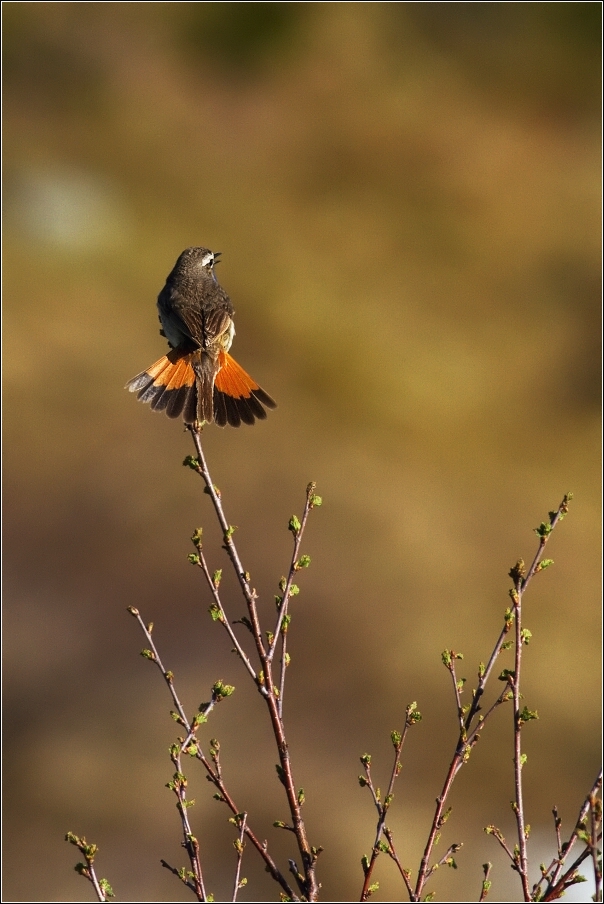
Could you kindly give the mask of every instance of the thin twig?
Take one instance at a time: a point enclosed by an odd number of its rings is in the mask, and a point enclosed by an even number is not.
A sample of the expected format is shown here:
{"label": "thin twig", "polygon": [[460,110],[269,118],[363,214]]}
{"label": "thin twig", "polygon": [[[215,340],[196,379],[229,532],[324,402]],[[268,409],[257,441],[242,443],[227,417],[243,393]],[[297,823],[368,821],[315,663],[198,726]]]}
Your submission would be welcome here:
{"label": "thin twig", "polygon": [[518,857],[510,849],[501,832],[495,825],[490,825],[485,828],[486,833],[493,836],[498,842],[509,858],[513,867],[516,868]]}
{"label": "thin twig", "polygon": [[77,864],[74,870],[87,879],[93,886],[99,902],[106,902],[110,898],[115,896],[109,882],[105,879],[98,879],[94,867],[94,861],[98,848],[96,844],[88,843],[84,837],[80,837],[71,832],[67,832],[65,840],[77,847],[84,857],[86,862]]}
{"label": "thin twig", "polygon": [[[374,787],[371,772],[371,758],[368,754],[362,755],[361,760],[365,773],[365,777],[360,777],[361,784],[369,788],[378,814],[375,838],[369,863],[363,859],[364,871],[364,881],[360,901],[366,901],[371,893],[371,880],[376,861],[380,852],[387,852],[397,864],[406,884],[410,890],[408,873],[406,874],[395,855],[390,836],[386,834],[385,823],[387,813],[393,798],[394,784],[402,769],[402,765],[399,758],[410,727],[422,719],[414,702],[407,707],[405,723],[402,734],[395,730],[390,734],[395,754],[387,791],[382,803],[380,791]],[[388,846],[381,840],[383,831],[388,839]]]}
{"label": "thin twig", "polygon": [[305,567],[299,558],[301,545],[309,514],[316,503],[317,498],[314,492],[316,485],[312,482],[307,485],[305,506],[300,523],[294,517],[290,521],[289,527],[293,535],[294,544],[292,554],[288,576],[286,580],[279,606],[277,621],[269,647],[268,658],[272,662],[279,640],[281,640],[281,654],[278,707],[280,719],[283,715],[283,707],[285,683],[285,673],[287,666],[287,629],[285,620],[288,613],[289,602],[294,588],[293,580],[296,573],[301,567]]}
{"label": "thin twig", "polygon": [[247,813],[242,813],[233,819],[239,826],[239,836],[234,843],[235,848],[237,855],[237,862],[234,883],[232,899],[233,904],[237,899],[237,894],[241,887],[245,884],[246,880],[240,880],[240,876],[244,846],[244,840],[247,817]]}
{"label": "thin twig", "polygon": [[218,612],[218,616],[217,620],[223,625],[236,649],[238,655],[255,683],[257,682],[257,675],[251,663],[234,632],[230,622],[227,616],[220,598],[219,589],[216,581],[211,575],[202,548],[200,540],[196,538],[194,542],[198,551],[197,561],[196,564],[201,568],[214,599]]}
{"label": "thin twig", "polygon": [[[579,865],[590,855],[594,863],[594,873],[596,888],[595,901],[599,900],[598,895],[601,895],[601,868],[598,858],[598,843],[601,839],[601,803],[599,799],[602,786],[602,773],[601,769],[594,783],[583,803],[573,830],[568,841],[563,844],[561,838],[561,822],[556,807],[553,811],[554,815],[558,850],[558,856],[547,869],[539,882],[533,889],[533,898],[537,900],[542,883],[547,880],[547,886],[539,900],[548,901],[556,900],[563,895],[565,890],[573,884],[574,875]],[[577,841],[586,841],[586,849],[562,875],[564,864]],[[591,831],[587,842],[585,832],[588,816],[591,817]]]}
{"label": "thin twig", "polygon": [[[261,666],[255,684],[267,705],[279,757],[278,776],[285,789],[297,843],[303,863],[304,879],[302,893],[310,901],[316,901],[319,891],[315,865],[320,849],[310,847],[301,811],[301,799],[295,788],[289,751],[279,704],[279,688],[275,686],[272,670],[272,659],[275,637],[269,640],[269,650],[265,646],[256,606],[257,592],[251,587],[249,574],[244,570],[233,538],[234,528],[230,526],[223,510],[220,494],[212,481],[202,448],[200,430],[191,425],[190,429],[198,458],[187,458],[184,462],[201,476],[212,501],[223,534],[224,546],[233,566],[247,605],[251,630]],[[300,532],[300,521],[292,519],[289,524],[295,538]],[[313,508],[312,490],[314,485],[307,487],[307,500]],[[320,498],[316,496],[314,504],[320,504]]]}
{"label": "thin twig", "polygon": [[413,889],[410,880],[410,871],[403,868],[395,848],[391,830],[385,826],[383,831],[388,841],[388,854],[396,864],[398,868],[411,900],[413,895]]}
{"label": "thin twig", "polygon": [[521,712],[520,703],[522,698],[520,686],[523,647],[529,641],[522,627],[522,606],[523,596],[530,582],[536,573],[543,568],[542,559],[545,548],[553,530],[567,512],[571,494],[566,494],[557,510],[549,513],[549,523],[543,523],[535,530],[540,539],[539,546],[527,573],[523,561],[519,560],[509,573],[515,583],[511,595],[514,607],[515,627],[515,664],[512,685],[514,708],[514,775],[515,797],[513,809],[516,818],[518,842],[518,861],[517,865],[525,901],[531,900],[528,872],[527,841],[528,834],[525,820],[522,779],[522,770],[524,762],[521,745],[521,731],[526,722],[537,717],[536,713],[529,711],[525,705]]}
{"label": "thin twig", "polygon": [[484,878],[482,883],[480,896],[478,900],[479,900],[479,904],[485,900],[491,887],[491,882],[489,878],[490,873],[492,868],[492,863],[488,862],[483,865]]}
{"label": "thin twig", "polygon": [[[128,611],[135,617],[144,633],[151,649],[143,652],[152,654],[144,656],[157,664],[167,684],[179,717],[179,722],[185,729],[187,733],[181,744],[181,749],[195,755],[205,768],[208,780],[214,784],[217,789],[217,798],[226,804],[234,815],[238,815],[241,811],[230,795],[223,781],[220,771],[205,755],[196,737],[196,732],[202,721],[196,719],[190,723],[179,699],[174,686],[173,674],[165,669],[151,635],[138,610],[130,606]],[[272,877],[281,887],[287,896],[293,900],[297,899],[291,887],[268,853],[266,842],[261,842],[246,822],[245,834],[264,861],[267,870]],[[204,706],[201,714],[205,719],[218,700],[214,698],[214,690],[212,700]],[[166,868],[171,869],[166,863]]]}
{"label": "thin twig", "polygon": [[[481,665],[479,672],[479,681],[460,732],[456,749],[448,769],[441,793],[436,801],[436,808],[421,862],[412,901],[420,901],[424,886],[430,874],[429,864],[433,848],[443,823],[447,798],[457,773],[468,760],[474,745],[478,740],[485,721],[484,717],[472,728],[473,721],[480,710],[480,702],[488,680],[514,621],[516,630],[516,674],[507,676],[508,684],[511,684],[514,697],[515,751],[515,780],[516,794],[515,809],[517,813],[520,853],[519,871],[521,875],[524,895],[527,901],[528,887],[526,849],[526,831],[522,801],[522,787],[520,778],[521,756],[519,745],[519,727],[521,719],[518,683],[520,660],[519,651],[524,641],[520,620],[519,606],[524,592],[533,576],[549,563],[542,562],[543,552],[548,539],[556,525],[567,512],[571,494],[567,494],[555,513],[551,511],[549,524],[542,524],[537,531],[540,537],[540,544],[528,572],[519,574],[512,595],[515,609],[506,611],[503,627],[494,647],[486,667]],[[454,681],[458,714],[461,707],[460,692],[455,673],[455,660],[462,657],[453,651],[445,651],[442,660],[451,673]],[[495,707],[509,699],[509,690],[505,690],[487,714],[491,714]]]}

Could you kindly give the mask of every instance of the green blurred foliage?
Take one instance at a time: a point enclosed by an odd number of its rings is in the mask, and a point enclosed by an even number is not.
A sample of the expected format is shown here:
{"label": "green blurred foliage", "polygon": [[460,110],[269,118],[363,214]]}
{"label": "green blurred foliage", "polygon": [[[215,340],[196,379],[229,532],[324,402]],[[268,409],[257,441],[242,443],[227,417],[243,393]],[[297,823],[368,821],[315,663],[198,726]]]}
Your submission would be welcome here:
{"label": "green blurred foliage", "polygon": [[[138,653],[142,643],[124,609],[133,604],[156,625],[154,637],[189,707],[196,707],[219,677],[238,689],[211,719],[235,794],[278,857],[292,855],[286,836],[269,827],[284,814],[260,703],[207,611],[210,600],[187,561],[191,531],[202,523],[213,569],[225,568],[221,588],[235,616],[242,614],[204,495],[181,461],[193,449],[177,423],[151,413],[121,389],[126,380],[164,352],[153,302],[175,260],[186,245],[204,244],[223,253],[219,276],[238,310],[234,354],[280,405],[254,429],[205,431],[204,444],[246,567],[251,571],[267,617],[291,547],[286,525],[312,477],[325,503],[313,516],[303,551],[313,562],[301,577],[288,639],[292,659],[285,708],[311,842],[325,847],[320,864],[326,899],[355,899],[361,889],[360,856],[371,848],[373,813],[356,780],[359,753],[371,749],[376,776],[390,761],[389,731],[402,726],[406,704],[416,699],[424,720],[412,733],[390,818],[406,866],[416,867],[455,735],[455,713],[440,650],[463,650],[468,683],[488,654],[507,604],[508,569],[521,556],[530,561],[536,527],[569,489],[576,493],[571,513],[551,542],[555,565],[539,576],[527,600],[526,702],[541,718],[526,729],[528,814],[537,864],[552,837],[549,813],[555,802],[569,828],[593,778],[598,746],[600,211],[600,4],[588,3],[4,3],[5,220],[4,267],[6,698],[7,773],[7,817],[4,893],[14,900],[80,900],[84,892],[62,838],[68,828],[99,843],[98,866],[122,900],[185,900],[184,890],[159,865],[160,856],[180,866],[176,813],[165,789],[174,730],[164,687]],[[509,900],[519,892],[481,827],[493,822],[511,832],[510,726],[503,715],[481,741],[458,781],[443,844],[464,840],[457,871],[437,876],[438,898],[463,901],[478,888],[483,861],[494,860],[493,899]],[[207,884],[219,897],[229,893],[232,858],[228,823],[192,764],[193,815],[211,871]],[[249,852],[243,901],[276,894]],[[400,896],[395,872],[382,866],[380,896]]]}

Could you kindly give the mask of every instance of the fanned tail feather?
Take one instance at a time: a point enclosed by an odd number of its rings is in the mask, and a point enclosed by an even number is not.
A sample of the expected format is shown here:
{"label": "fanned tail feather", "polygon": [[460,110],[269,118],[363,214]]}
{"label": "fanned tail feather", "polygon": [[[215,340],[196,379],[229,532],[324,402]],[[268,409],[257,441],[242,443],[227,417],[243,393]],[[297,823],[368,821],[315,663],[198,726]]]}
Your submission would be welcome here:
{"label": "fanned tail feather", "polygon": [[265,419],[267,415],[263,405],[269,408],[276,408],[276,403],[243,369],[227,352],[222,351],[219,356],[220,368],[216,376],[214,384],[214,417],[217,424],[221,426],[229,425],[237,427],[242,423],[253,424],[256,419]]}
{"label": "fanned tail feather", "polygon": [[265,419],[267,415],[265,408],[276,408],[276,403],[237,363],[227,352],[219,351],[217,360],[198,350],[187,353],[175,349],[125,384],[128,390],[136,393],[139,400],[149,404],[154,411],[165,411],[170,418],[182,417],[186,424],[209,422],[213,420],[220,426],[230,425],[236,427],[243,423],[251,425],[258,419]]}
{"label": "fanned tail feather", "polygon": [[192,364],[194,354],[180,355],[174,350],[167,355],[161,358],[145,371],[136,376],[125,385],[130,392],[137,392],[137,397],[141,402],[150,403],[152,409],[158,411],[165,410],[168,417],[175,418],[182,414],[186,423],[194,423],[196,415],[196,376]]}

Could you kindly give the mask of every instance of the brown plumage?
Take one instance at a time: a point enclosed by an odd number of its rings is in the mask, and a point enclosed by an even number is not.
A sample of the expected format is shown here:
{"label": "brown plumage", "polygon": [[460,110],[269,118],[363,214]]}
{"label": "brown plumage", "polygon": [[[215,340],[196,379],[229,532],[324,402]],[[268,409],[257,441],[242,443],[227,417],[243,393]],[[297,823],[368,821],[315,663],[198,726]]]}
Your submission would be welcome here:
{"label": "brown plumage", "polygon": [[229,297],[216,280],[214,266],[221,253],[193,246],[182,253],[168,277],[157,301],[162,331],[171,348],[170,352],[127,383],[126,388],[136,393],[139,400],[150,403],[152,410],[164,410],[169,417],[182,417],[186,424],[215,422],[220,426],[230,425],[237,427],[242,423],[253,424],[255,419],[266,419],[266,408],[275,408],[276,404],[230,355],[229,351],[235,331],[232,318],[234,310]]}

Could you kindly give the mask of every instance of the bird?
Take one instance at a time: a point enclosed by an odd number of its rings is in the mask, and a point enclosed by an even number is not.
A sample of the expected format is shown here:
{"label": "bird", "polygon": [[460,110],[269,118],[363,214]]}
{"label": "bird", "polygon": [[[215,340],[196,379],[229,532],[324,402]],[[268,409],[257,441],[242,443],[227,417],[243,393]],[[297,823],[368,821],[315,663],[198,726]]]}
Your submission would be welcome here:
{"label": "bird", "polygon": [[148,368],[131,379],[124,388],[136,393],[138,400],[150,404],[154,411],[165,411],[170,418],[182,417],[186,426],[202,426],[213,422],[222,427],[229,425],[237,428],[242,423],[251,425],[267,416],[266,409],[275,409],[276,403],[246,372],[229,353],[235,332],[233,320],[234,310],[231,300],[216,278],[215,269],[221,254],[202,247],[189,247],[180,254],[158,297],[157,304],[161,327],[160,334],[168,340],[170,351]]}

